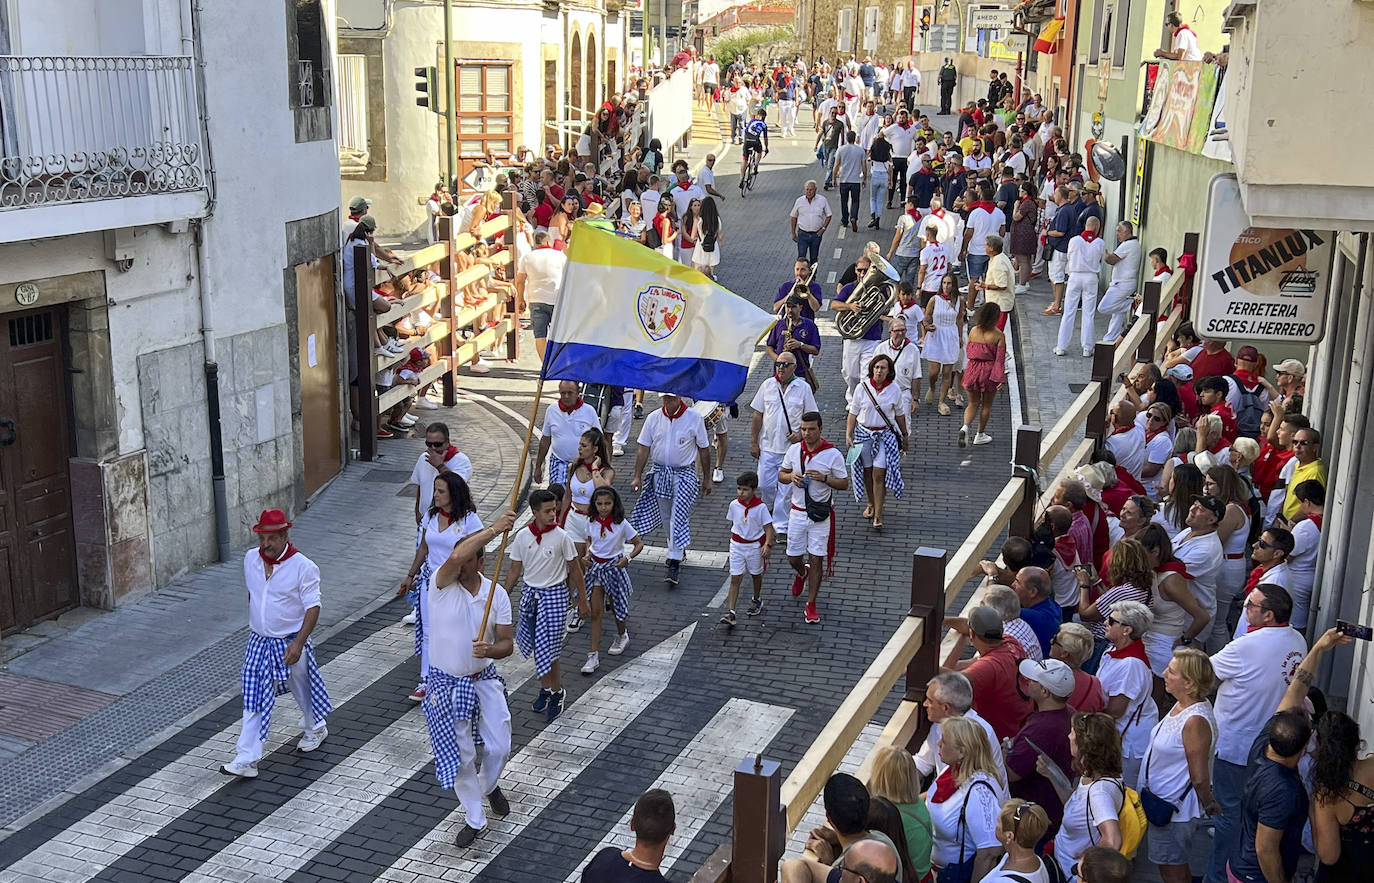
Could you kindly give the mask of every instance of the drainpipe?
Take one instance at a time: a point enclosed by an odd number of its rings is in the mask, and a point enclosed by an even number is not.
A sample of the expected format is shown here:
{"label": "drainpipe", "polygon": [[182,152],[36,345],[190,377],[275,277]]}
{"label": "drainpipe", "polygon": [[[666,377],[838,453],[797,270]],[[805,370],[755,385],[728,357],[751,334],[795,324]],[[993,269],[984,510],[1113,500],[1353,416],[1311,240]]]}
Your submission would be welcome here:
{"label": "drainpipe", "polygon": [[219,561],[229,561],[232,556],[230,541],[216,346],[209,279],[209,262],[206,246],[206,223],[213,215],[216,204],[215,174],[209,129],[200,18],[201,8],[199,0],[190,0],[188,14],[182,21],[183,51],[193,56],[193,75],[200,124],[201,150],[204,165],[207,196],[205,217],[195,220],[192,241],[196,254],[206,390],[208,428],[210,444],[215,532]]}

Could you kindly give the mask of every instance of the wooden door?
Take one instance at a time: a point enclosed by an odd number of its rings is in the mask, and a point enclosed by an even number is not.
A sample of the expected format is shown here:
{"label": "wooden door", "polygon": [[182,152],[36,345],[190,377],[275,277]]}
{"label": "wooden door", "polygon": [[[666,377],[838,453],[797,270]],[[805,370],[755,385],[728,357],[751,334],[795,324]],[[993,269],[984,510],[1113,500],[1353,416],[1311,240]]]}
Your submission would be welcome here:
{"label": "wooden door", "polygon": [[342,469],[339,376],[338,365],[334,257],[330,255],[296,267],[301,405],[303,432],[305,493],[309,497]]}
{"label": "wooden door", "polygon": [[68,466],[67,400],[62,348],[61,314],[54,309],[6,316],[0,328],[0,584],[0,631],[13,632],[78,605],[79,600]]}

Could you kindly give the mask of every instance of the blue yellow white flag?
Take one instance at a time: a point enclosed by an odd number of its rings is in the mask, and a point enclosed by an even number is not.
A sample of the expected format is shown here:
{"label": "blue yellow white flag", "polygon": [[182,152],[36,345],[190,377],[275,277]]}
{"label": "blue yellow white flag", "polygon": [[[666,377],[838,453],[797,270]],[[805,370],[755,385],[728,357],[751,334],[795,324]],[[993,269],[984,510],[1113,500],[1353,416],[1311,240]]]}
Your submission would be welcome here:
{"label": "blue yellow white flag", "polygon": [[759,341],[768,333],[776,317],[713,282],[705,275],[638,243],[579,221],[571,238],[564,277],[547,342],[544,378],[599,383],[664,392],[715,402],[731,402],[739,397],[746,381],[750,359]]}

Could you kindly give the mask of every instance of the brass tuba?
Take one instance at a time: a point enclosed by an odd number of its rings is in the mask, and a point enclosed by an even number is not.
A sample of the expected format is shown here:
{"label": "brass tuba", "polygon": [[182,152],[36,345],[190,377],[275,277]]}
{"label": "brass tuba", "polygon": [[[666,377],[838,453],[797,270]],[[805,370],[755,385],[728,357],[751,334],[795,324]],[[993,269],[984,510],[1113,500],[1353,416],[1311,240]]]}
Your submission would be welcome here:
{"label": "brass tuba", "polygon": [[858,281],[847,302],[859,306],[858,311],[842,311],[835,320],[837,330],[844,339],[859,339],[885,314],[894,297],[900,276],[890,263],[876,253],[870,256],[871,265],[864,277]]}

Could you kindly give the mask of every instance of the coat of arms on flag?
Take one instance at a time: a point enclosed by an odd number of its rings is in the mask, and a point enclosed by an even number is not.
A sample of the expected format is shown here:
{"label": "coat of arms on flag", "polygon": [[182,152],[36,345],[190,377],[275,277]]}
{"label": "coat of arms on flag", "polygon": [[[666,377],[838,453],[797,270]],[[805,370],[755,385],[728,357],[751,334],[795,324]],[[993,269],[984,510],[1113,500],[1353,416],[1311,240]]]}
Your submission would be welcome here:
{"label": "coat of arms on flag", "polygon": [[657,284],[653,284],[640,289],[636,296],[636,309],[641,326],[650,339],[656,343],[661,342],[671,336],[680,325],[680,321],[686,309],[686,297],[683,292]]}

